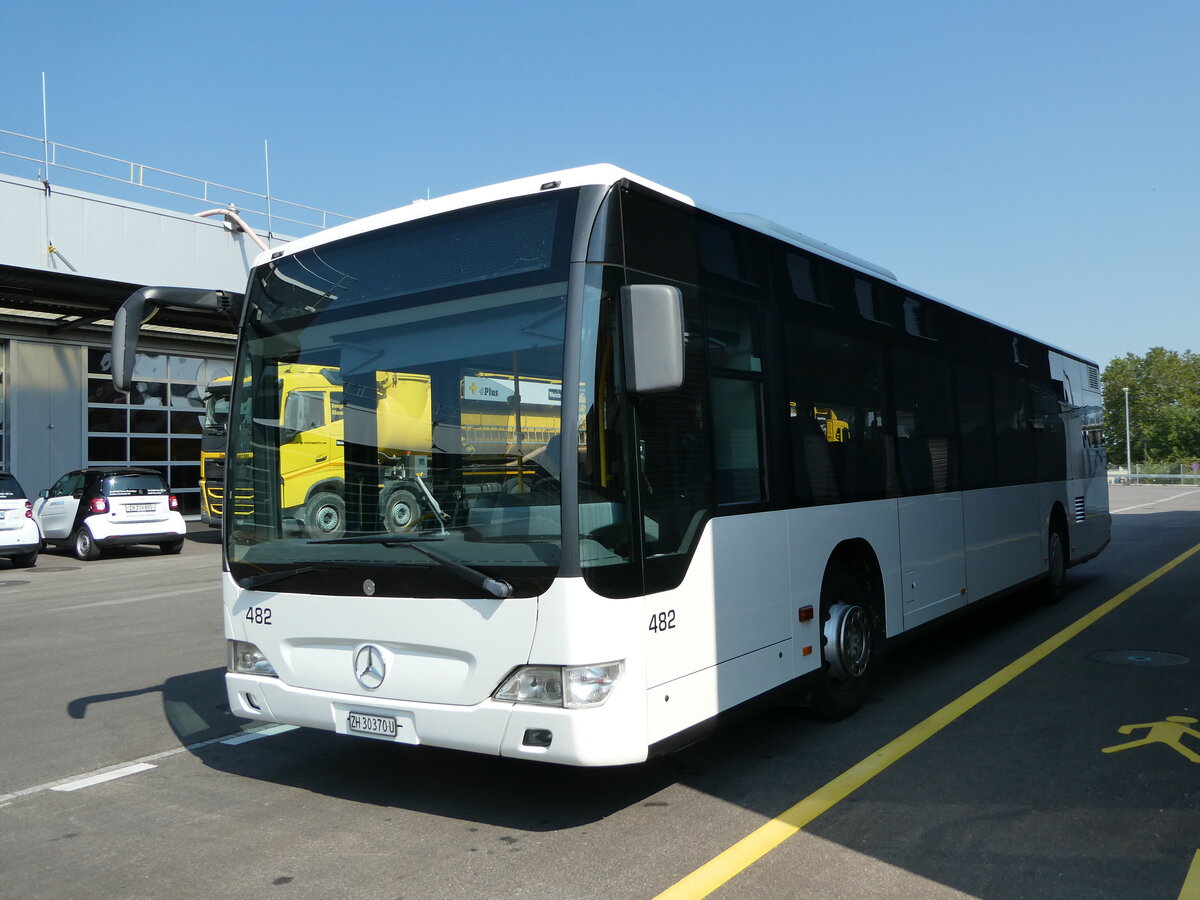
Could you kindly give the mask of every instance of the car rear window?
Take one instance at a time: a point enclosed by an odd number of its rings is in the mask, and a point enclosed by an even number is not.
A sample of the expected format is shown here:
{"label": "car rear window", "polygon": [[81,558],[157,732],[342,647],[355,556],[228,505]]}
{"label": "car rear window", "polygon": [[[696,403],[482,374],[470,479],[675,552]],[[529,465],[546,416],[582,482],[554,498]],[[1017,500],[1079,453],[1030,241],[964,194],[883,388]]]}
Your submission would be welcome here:
{"label": "car rear window", "polygon": [[26,496],[20,485],[17,481],[14,476],[7,474],[0,474],[0,499],[24,498]]}
{"label": "car rear window", "polygon": [[102,479],[102,492],[104,496],[123,496],[168,494],[168,488],[162,476],[151,474],[122,474],[108,476]]}

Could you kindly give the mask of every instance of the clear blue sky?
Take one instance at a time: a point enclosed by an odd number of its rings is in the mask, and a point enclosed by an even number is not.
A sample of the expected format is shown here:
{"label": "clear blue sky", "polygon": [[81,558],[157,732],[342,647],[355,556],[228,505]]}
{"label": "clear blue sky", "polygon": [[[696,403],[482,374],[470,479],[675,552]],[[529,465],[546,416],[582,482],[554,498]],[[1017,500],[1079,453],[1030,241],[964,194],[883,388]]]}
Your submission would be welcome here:
{"label": "clear blue sky", "polygon": [[[628,2],[317,2],[189,4],[68,0],[51,5],[7,4],[0,129],[42,135],[42,73],[46,73],[50,140],[236,186],[263,189],[263,140],[269,141],[273,195],[357,216],[457,190],[575,165],[610,161],[722,209],[758,213],[893,269],[904,283],[1100,362],[1155,346],[1200,350],[1200,4],[1196,0],[941,2]],[[10,160],[0,159],[0,170],[33,178]]]}

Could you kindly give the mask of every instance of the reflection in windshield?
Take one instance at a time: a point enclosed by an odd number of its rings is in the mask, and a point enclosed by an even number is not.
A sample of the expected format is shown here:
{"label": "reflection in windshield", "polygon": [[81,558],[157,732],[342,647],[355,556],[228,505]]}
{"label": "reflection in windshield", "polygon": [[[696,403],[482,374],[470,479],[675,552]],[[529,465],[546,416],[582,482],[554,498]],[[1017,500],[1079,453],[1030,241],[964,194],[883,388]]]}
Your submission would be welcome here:
{"label": "reflection in windshield", "polygon": [[[254,500],[228,527],[229,559],[237,578],[306,565],[353,565],[437,569],[447,587],[468,578],[494,595],[513,573],[535,569],[552,574],[560,555],[562,525],[558,455],[563,409],[563,349],[566,301],[566,261],[553,253],[557,205],[539,196],[535,210],[516,205],[507,217],[490,211],[485,221],[450,227],[411,226],[403,233],[380,232],[281,259],[255,274],[231,412],[230,481]],[[400,551],[378,536],[438,536],[438,550]],[[488,244],[472,248],[446,243],[464,228]],[[470,282],[452,288],[454,271]],[[455,252],[470,257],[453,266]]]}

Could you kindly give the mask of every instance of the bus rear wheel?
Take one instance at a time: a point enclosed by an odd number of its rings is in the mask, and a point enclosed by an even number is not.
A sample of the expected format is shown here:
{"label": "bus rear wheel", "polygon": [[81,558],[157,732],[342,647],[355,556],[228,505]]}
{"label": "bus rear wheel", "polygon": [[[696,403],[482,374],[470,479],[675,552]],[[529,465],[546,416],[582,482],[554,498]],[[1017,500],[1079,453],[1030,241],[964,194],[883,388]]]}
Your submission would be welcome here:
{"label": "bus rear wheel", "polygon": [[1066,582],[1067,560],[1066,541],[1063,526],[1055,521],[1050,527],[1047,545],[1047,578],[1043,591],[1044,602],[1048,604],[1055,604],[1062,600],[1066,592]]}
{"label": "bus rear wheel", "polygon": [[874,670],[874,643],[869,588],[864,574],[846,563],[834,561],[827,570],[821,591],[822,668],[811,694],[811,708],[816,715],[828,719],[846,718],[862,705]]}

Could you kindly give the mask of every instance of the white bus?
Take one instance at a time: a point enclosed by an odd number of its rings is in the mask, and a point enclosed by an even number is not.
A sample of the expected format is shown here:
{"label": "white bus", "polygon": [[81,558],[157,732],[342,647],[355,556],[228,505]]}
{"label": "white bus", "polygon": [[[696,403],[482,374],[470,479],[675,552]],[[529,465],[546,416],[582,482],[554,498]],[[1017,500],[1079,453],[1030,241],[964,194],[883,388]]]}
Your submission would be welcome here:
{"label": "white bus", "polygon": [[[728,715],[787,694],[807,697],[818,714],[840,718],[857,708],[889,641],[949,613],[1041,581],[1052,598],[1062,594],[1066,569],[1100,553],[1110,538],[1104,455],[1098,436],[1100,384],[1096,365],[903,287],[888,271],[759,218],[721,214],[630,173],[602,165],[548,174],[431,200],[340,226],[262,254],[244,296],[149,288],[131,297],[114,330],[115,381],[129,375],[145,303],[227,307],[240,326],[231,410],[227,489],[253,498],[253,509],[224,521],[224,606],[230,705],[240,716],[398,742],[586,766],[635,763],[695,740]],[[294,364],[330,367],[343,383],[345,460],[332,496],[345,524],[324,537],[281,504],[280,449],[299,435],[281,422],[280,370]],[[388,374],[428,380],[429,400],[423,446],[395,447],[377,386]],[[501,409],[515,434],[503,440],[480,440],[480,410]],[[393,486],[407,477],[405,516],[394,516]]]}

